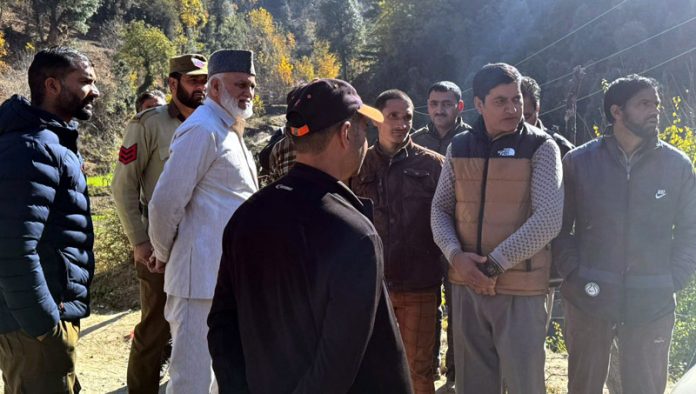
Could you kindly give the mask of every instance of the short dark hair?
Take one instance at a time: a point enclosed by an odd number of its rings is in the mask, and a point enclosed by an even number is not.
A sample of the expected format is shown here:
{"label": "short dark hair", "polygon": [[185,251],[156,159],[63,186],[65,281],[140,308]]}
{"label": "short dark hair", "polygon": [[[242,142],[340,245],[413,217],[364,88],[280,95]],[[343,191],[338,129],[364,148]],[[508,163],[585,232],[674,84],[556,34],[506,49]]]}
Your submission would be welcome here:
{"label": "short dark hair", "polygon": [[143,103],[149,99],[157,99],[166,100],[165,94],[158,90],[152,90],[141,93],[137,98],[135,104],[136,106],[136,112],[141,112]]}
{"label": "short dark hair", "polygon": [[473,81],[473,92],[474,96],[479,98],[481,101],[485,101],[485,98],[491,90],[499,85],[514,83],[519,84],[522,77],[518,70],[515,67],[505,63],[495,63],[491,64],[487,64],[475,74]]}
{"label": "short dark hair", "polygon": [[400,90],[396,89],[391,89],[383,92],[378,96],[375,102],[375,106],[379,111],[383,110],[386,105],[387,101],[393,99],[398,99],[406,101],[413,108],[413,103],[410,97],[404,92]]}
{"label": "short dark hair", "polygon": [[604,97],[604,111],[608,122],[613,123],[615,119],[611,113],[611,106],[616,105],[623,108],[628,101],[639,92],[648,88],[659,90],[659,84],[655,79],[641,76],[636,74],[632,74],[624,77],[619,78],[610,83]]}
{"label": "short dark hair", "polygon": [[55,78],[61,80],[68,74],[77,69],[79,64],[83,62],[93,66],[92,62],[83,54],[74,49],[66,47],[51,47],[53,48],[44,49],[36,53],[28,70],[28,80],[30,91],[32,105],[41,105],[45,97],[45,80],[49,78]]}
{"label": "short dark hair", "polygon": [[363,115],[357,112],[355,112],[352,116],[322,130],[314,132],[311,132],[302,136],[297,136],[291,133],[286,133],[291,139],[297,152],[302,153],[318,154],[324,151],[329,142],[335,133],[339,131],[341,126],[347,121],[354,125],[358,124]]}
{"label": "short dark hair", "polygon": [[449,92],[453,93],[457,102],[461,101],[462,93],[460,87],[454,83],[449,81],[439,81],[430,86],[427,93],[428,98],[433,91],[442,92]]}
{"label": "short dark hair", "polygon": [[522,94],[524,98],[529,98],[533,99],[534,109],[538,108],[540,101],[540,97],[541,89],[537,81],[532,78],[528,76],[524,76],[521,81],[521,85],[520,86]]}

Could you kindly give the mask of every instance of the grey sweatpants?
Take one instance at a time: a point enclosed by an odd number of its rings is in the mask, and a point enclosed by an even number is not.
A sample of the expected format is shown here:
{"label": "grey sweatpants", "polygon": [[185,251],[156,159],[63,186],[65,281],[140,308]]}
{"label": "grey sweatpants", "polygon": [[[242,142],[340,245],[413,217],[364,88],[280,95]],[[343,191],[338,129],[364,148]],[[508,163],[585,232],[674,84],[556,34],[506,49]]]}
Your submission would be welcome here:
{"label": "grey sweatpants", "polygon": [[486,296],[478,295],[465,286],[452,284],[453,325],[455,360],[457,366],[455,387],[458,394],[501,394],[504,383],[510,394],[545,394],[545,378],[544,374],[545,352],[544,346],[546,333],[546,296],[514,296],[506,295]]}
{"label": "grey sweatpants", "polygon": [[615,336],[618,340],[620,373],[623,392],[633,394],[664,394],[667,379],[668,355],[675,318],[673,313],[667,315],[654,321],[638,325],[618,324],[599,319],[587,314],[565,301],[564,306],[566,322],[564,334],[569,354],[568,375],[568,389],[570,394],[601,394],[607,377],[610,358],[610,347]]}

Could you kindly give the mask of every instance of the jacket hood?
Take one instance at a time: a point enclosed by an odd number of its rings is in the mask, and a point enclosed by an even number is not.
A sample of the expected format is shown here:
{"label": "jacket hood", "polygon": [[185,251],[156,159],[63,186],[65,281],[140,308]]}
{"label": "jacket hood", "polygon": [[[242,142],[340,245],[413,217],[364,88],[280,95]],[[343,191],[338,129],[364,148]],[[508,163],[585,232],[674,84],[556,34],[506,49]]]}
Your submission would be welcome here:
{"label": "jacket hood", "polygon": [[77,122],[66,123],[52,114],[32,106],[26,98],[18,95],[13,95],[0,106],[0,134],[15,132],[26,132],[39,131],[44,129],[48,129],[54,132],[60,137],[76,134]]}

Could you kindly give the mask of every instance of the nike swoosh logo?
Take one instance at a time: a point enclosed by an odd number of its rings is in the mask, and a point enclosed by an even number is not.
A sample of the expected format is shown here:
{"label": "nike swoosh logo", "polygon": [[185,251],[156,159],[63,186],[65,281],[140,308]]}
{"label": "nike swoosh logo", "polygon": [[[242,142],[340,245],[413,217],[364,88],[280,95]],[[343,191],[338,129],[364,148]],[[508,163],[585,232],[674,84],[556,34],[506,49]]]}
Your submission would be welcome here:
{"label": "nike swoosh logo", "polygon": [[662,193],[658,192],[659,193],[656,193],[655,197],[656,199],[660,199],[666,196],[667,195],[666,193]]}

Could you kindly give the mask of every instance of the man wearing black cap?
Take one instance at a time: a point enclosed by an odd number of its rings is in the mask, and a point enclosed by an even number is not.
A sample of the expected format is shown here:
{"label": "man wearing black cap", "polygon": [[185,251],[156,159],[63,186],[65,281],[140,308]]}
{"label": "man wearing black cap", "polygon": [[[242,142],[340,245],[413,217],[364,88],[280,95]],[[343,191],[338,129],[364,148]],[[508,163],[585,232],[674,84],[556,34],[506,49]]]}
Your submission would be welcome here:
{"label": "man wearing black cap", "polygon": [[310,83],[296,93],[288,108],[287,117],[296,151],[296,163],[287,175],[259,192],[240,207],[228,224],[223,235],[223,252],[217,286],[209,319],[209,346],[221,393],[251,392],[256,393],[412,393],[405,356],[383,282],[382,244],[370,220],[372,204],[358,198],[339,180],[349,178],[357,172],[365,156],[367,118],[380,122],[384,119],[379,111],[363,104],[355,89],[344,81],[325,79]]}
{"label": "man wearing black cap", "polygon": [[208,64],[209,80],[206,100],[175,132],[171,145],[169,160],[156,186],[149,205],[149,235],[154,251],[148,266],[155,272],[164,272],[164,290],[167,294],[164,315],[170,326],[173,341],[167,393],[197,394],[216,391],[212,376],[210,355],[207,349],[207,328],[205,323],[212,301],[221,252],[221,240],[224,227],[238,206],[258,189],[256,170],[253,158],[243,142],[244,120],[252,114],[252,102],[255,86],[255,75],[251,51],[221,50],[211,56]]}
{"label": "man wearing black cap", "polygon": [[129,393],[158,393],[161,364],[166,361],[170,336],[170,328],[164,317],[166,295],[163,290],[164,276],[160,273],[150,272],[146,266],[152,253],[152,247],[147,232],[148,213],[146,209],[160,175],[169,156],[169,147],[175,130],[204,101],[207,78],[207,59],[201,55],[187,54],[169,59],[170,69],[168,84],[173,97],[168,105],[139,113],[129,122],[116,165],[112,182],[112,192],[117,211],[126,234],[134,250],[135,269],[140,283],[141,319],[135,327],[128,364],[127,381]]}

